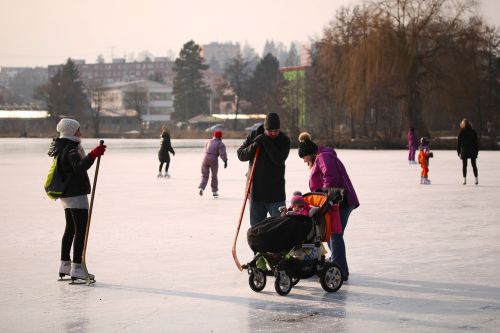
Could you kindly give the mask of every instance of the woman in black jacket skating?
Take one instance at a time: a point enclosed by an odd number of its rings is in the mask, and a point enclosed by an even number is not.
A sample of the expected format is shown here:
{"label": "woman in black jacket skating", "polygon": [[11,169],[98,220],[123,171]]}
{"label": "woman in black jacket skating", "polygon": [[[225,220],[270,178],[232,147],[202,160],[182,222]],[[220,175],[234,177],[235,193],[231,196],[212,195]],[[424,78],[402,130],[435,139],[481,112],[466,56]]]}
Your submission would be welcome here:
{"label": "woman in black jacket skating", "polygon": [[[105,145],[99,145],[86,155],[80,143],[81,141],[80,124],[75,120],[67,118],[62,118],[56,127],[59,133],[59,137],[53,140],[49,150],[48,155],[52,157],[58,156],[57,162],[58,164],[57,169],[63,180],[68,182],[60,199],[65,211],[66,227],[62,238],[61,251],[61,262],[59,272],[61,278],[69,274],[73,279],[86,279],[86,276],[81,264],[88,217],[89,203],[87,195],[91,192],[91,186],[87,171],[93,164],[96,158],[104,154],[106,147]],[[70,255],[70,251],[73,244],[73,262],[71,262]],[[89,274],[90,280],[94,280],[94,274]]]}
{"label": "woman in black jacket skating", "polygon": [[479,149],[477,133],[472,127],[472,125],[468,119],[465,118],[461,121],[460,126],[461,130],[458,136],[457,152],[459,157],[462,159],[463,185],[466,185],[467,165],[467,159],[470,159],[474,174],[475,178],[475,185],[478,185],[478,171],[476,161],[478,154]]}
{"label": "woman in black jacket skating", "polygon": [[[171,145],[171,140],[169,132],[165,125],[164,127],[163,125],[161,137],[162,139],[160,148],[158,154],[159,161],[160,161],[158,177],[159,178],[165,177],[170,178],[170,174],[168,173],[170,161],[170,157],[169,152],[171,152],[175,156],[175,152]],[[166,173],[162,174],[162,168],[165,163],[165,172]]]}

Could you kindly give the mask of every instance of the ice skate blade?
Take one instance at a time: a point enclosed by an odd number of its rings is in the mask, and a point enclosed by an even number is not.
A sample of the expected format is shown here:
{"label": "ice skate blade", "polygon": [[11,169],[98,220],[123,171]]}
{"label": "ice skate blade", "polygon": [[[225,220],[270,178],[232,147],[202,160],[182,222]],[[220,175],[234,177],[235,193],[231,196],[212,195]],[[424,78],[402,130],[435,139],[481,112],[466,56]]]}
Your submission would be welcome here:
{"label": "ice skate blade", "polygon": [[[87,281],[85,279],[75,278],[71,278],[71,282],[68,284],[73,285],[82,285],[87,284]],[[96,282],[96,280],[94,279],[92,280],[90,280],[90,284],[92,284]]]}

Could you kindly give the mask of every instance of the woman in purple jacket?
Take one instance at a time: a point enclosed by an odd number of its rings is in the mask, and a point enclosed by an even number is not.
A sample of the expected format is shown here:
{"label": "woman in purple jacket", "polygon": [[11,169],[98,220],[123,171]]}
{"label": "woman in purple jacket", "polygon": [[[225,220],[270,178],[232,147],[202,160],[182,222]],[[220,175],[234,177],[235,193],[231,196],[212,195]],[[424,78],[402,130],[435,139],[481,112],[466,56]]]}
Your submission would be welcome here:
{"label": "woman in purple jacket", "polygon": [[359,202],[356,193],[343,164],[338,158],[334,149],[329,147],[318,146],[312,141],[309,133],[304,132],[299,135],[299,146],[298,153],[311,170],[309,181],[309,186],[311,191],[316,191],[320,189],[330,187],[343,188],[345,192],[344,202],[340,205],[340,216],[342,227],[342,234],[332,234],[330,242],[330,248],[332,252],[332,260],[338,264],[342,271],[342,277],[344,281],[348,281],[349,271],[346,256],[345,245],[343,237],[350,213],[359,206]]}
{"label": "woman in purple jacket", "polygon": [[415,132],[415,128],[414,127],[410,127],[407,136],[409,152],[408,153],[408,158],[409,164],[417,164],[416,160],[415,162],[415,157],[417,149],[418,149],[419,143],[417,136]]}
{"label": "woman in purple jacket", "polygon": [[226,148],[222,140],[222,132],[218,130],[214,132],[213,138],[205,145],[205,150],[206,152],[202,164],[201,170],[202,174],[201,181],[199,187],[199,195],[202,196],[208,181],[210,174],[210,170],[212,174],[211,179],[211,187],[214,198],[218,198],[218,180],[217,176],[218,172],[218,156],[222,159],[224,163],[224,168],[227,168],[227,159]]}

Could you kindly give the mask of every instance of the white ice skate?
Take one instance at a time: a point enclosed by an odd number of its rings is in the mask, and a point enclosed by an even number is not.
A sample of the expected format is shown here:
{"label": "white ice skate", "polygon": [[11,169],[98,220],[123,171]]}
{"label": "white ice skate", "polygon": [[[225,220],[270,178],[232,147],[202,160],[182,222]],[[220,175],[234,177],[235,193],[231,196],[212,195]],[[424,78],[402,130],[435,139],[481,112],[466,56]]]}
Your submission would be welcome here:
{"label": "white ice skate", "polygon": [[70,275],[71,267],[71,261],[65,261],[61,260],[59,271],[59,276],[61,281],[66,275]]}
{"label": "white ice skate", "polygon": [[214,198],[218,198],[219,196],[218,192],[213,192],[213,196]]}
{"label": "white ice skate", "polygon": [[167,172],[165,172],[164,176],[165,178],[169,178],[172,176]]}
{"label": "white ice skate", "polygon": [[421,184],[425,184],[424,178],[422,177],[421,176],[420,183]]}
{"label": "white ice skate", "polygon": [[431,184],[431,182],[428,178],[424,178],[424,183],[422,184],[429,185]]}
{"label": "white ice skate", "polygon": [[157,176],[157,178],[163,178],[163,175],[160,171]]}
{"label": "white ice skate", "polygon": [[[77,280],[86,280],[87,277],[82,266],[82,264],[72,263],[71,265],[71,269],[70,273],[71,279],[73,282]],[[95,282],[95,277],[94,275],[89,273],[89,279],[91,283]]]}

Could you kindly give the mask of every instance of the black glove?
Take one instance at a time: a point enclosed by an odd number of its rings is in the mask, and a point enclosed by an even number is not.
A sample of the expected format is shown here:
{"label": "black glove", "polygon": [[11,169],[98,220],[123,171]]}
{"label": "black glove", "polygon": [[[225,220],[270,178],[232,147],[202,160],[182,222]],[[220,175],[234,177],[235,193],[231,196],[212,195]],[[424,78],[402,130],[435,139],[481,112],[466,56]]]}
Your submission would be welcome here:
{"label": "black glove", "polygon": [[172,155],[175,156],[175,152],[172,152]]}
{"label": "black glove", "polygon": [[224,161],[224,168],[227,168],[227,161],[228,160]]}

